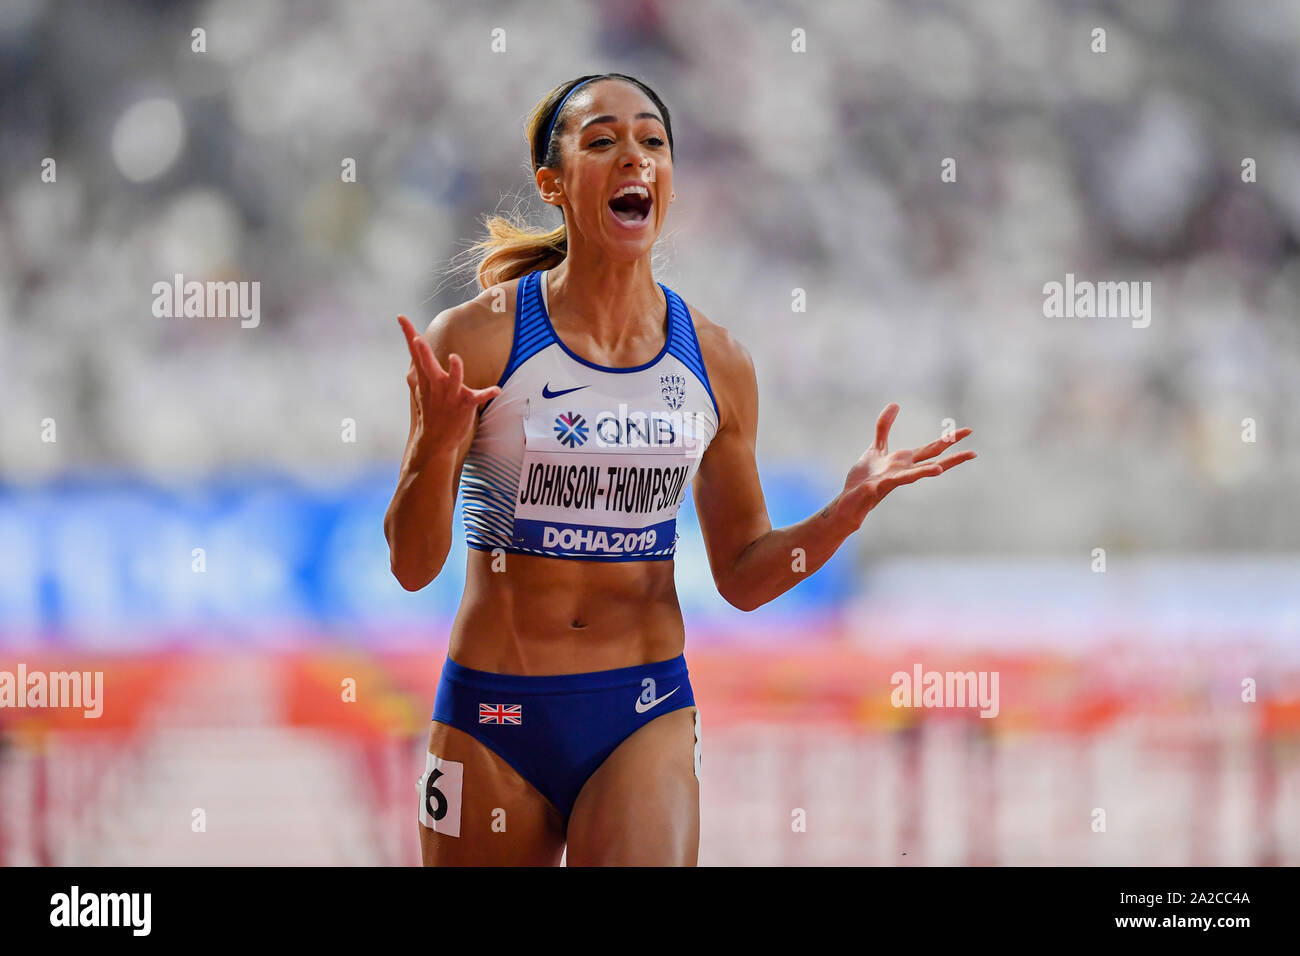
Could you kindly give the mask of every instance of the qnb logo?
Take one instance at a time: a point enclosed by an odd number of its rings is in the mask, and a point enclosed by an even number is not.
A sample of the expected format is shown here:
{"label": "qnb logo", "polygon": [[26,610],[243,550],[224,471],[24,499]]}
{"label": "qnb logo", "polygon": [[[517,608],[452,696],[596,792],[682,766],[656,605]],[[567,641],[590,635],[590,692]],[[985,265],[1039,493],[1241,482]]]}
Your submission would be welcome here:
{"label": "qnb logo", "polygon": [[581,414],[573,412],[559,414],[555,420],[555,431],[559,442],[570,447],[574,447],[584,444],[588,435],[588,429],[585,419]]}
{"label": "qnb logo", "polygon": [[595,433],[597,441],[602,447],[656,447],[679,446],[686,448],[695,448],[703,431],[703,416],[693,412],[629,411],[626,405],[620,404],[618,412],[602,411],[595,416]]}

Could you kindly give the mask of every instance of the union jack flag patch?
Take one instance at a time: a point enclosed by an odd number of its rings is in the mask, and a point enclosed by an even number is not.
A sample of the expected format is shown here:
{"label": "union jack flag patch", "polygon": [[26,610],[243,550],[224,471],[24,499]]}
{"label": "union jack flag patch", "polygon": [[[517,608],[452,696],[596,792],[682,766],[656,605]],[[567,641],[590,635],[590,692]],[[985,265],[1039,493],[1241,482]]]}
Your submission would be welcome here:
{"label": "union jack flag patch", "polygon": [[522,704],[493,704],[479,703],[479,724],[509,724],[522,725]]}

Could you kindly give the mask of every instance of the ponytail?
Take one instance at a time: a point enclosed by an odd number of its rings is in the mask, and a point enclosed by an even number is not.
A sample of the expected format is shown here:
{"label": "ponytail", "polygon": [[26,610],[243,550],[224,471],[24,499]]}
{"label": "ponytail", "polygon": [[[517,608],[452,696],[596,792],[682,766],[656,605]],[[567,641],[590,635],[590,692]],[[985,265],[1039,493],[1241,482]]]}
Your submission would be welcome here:
{"label": "ponytail", "polygon": [[534,230],[512,218],[495,215],[484,218],[489,235],[468,249],[471,256],[477,253],[481,256],[475,272],[479,285],[483,289],[526,275],[534,271],[554,268],[567,257],[567,241],[566,226],[562,223],[552,231]]}

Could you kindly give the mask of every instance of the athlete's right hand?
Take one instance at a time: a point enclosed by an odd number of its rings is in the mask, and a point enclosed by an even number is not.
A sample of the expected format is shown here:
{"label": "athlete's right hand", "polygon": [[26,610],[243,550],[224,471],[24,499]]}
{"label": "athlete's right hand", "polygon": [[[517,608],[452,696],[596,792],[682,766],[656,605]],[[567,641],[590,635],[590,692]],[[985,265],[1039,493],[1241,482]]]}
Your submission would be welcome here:
{"label": "athlete's right hand", "polygon": [[407,376],[412,395],[412,435],[417,455],[452,454],[471,430],[478,405],[499,395],[501,388],[495,385],[480,389],[469,388],[463,381],[463,362],[456,353],[449,354],[447,370],[443,369],[428,342],[404,315],[398,315],[398,321],[406,338],[412,361]]}

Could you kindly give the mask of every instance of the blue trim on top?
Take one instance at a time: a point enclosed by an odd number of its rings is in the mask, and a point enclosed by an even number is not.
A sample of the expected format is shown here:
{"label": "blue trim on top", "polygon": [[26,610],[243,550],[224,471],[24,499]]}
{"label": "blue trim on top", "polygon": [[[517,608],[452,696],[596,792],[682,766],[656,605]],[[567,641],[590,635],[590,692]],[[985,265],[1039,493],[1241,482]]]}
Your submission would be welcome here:
{"label": "blue trim on top", "polygon": [[[645,370],[657,364],[669,350],[673,343],[675,325],[672,319],[673,311],[672,302],[673,296],[667,288],[659,284],[664,291],[668,307],[667,333],[664,345],[660,351],[654,358],[643,364],[631,367],[608,367],[591,362],[569,349],[556,333],[545,304],[541,300],[540,293],[537,293],[538,304],[550,332],[551,340],[557,343],[568,356],[583,365],[603,372],[623,374]],[[534,290],[538,285],[540,272],[530,274]]]}
{"label": "blue trim on top", "polygon": [[683,299],[666,287],[661,286],[669,297],[670,311],[674,325],[679,327],[674,337],[673,355],[693,372],[704,386],[713,404],[716,416],[720,423],[720,411],[711,386],[689,308]]}
{"label": "blue trim on top", "polygon": [[[655,365],[667,354],[671,353],[696,375],[708,394],[720,422],[720,410],[710,382],[689,308],[681,297],[662,283],[656,283],[664,291],[667,304],[667,332],[664,346],[654,358],[640,365],[629,367],[610,367],[591,362],[569,349],[555,330],[540,291],[542,270],[535,270],[520,279],[517,289],[514,331],[510,356],[497,385],[501,388],[522,364],[552,343],[557,344],[570,358],[587,367],[607,373],[622,374],[642,371]],[[483,413],[495,398],[478,407],[478,415]]]}
{"label": "blue trim on top", "polygon": [[511,357],[498,384],[503,384],[524,362],[556,340],[537,290],[538,272],[527,274],[520,283],[517,291],[515,333]]}
{"label": "blue trim on top", "polygon": [[[511,350],[505,369],[496,384],[502,388],[518,368],[534,355],[558,339],[550,325],[549,318],[543,319],[544,309],[537,289],[538,271],[525,275],[517,284],[515,318]],[[478,407],[478,414],[482,415],[495,399],[491,399]]]}

